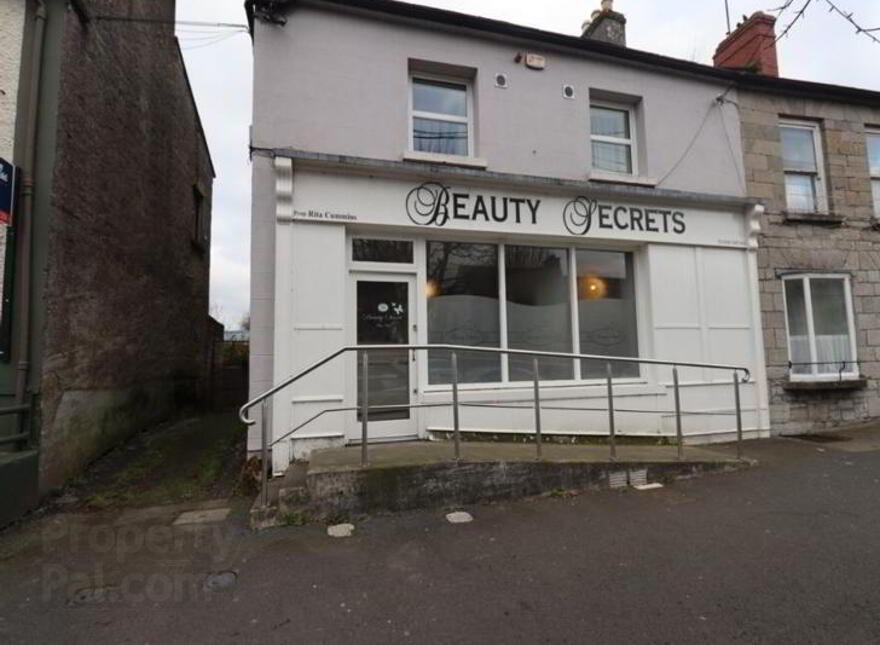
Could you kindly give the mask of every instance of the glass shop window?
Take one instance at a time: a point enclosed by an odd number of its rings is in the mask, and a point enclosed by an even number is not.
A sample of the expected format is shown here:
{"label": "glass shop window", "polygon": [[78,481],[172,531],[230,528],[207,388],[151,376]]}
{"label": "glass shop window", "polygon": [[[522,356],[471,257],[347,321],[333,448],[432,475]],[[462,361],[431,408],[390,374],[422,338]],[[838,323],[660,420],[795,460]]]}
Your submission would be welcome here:
{"label": "glass shop window", "polygon": [[[493,347],[500,347],[500,327],[498,249],[497,245],[428,241],[427,246],[427,279],[426,288],[429,343]],[[499,355],[474,353],[458,354],[460,383],[489,383],[501,381],[501,359]],[[450,352],[432,351],[429,355],[429,384],[451,383]]]}
{"label": "glass shop window", "polygon": [[352,239],[352,261],[365,262],[398,263],[412,264],[413,260],[413,243],[409,241],[356,238]]}
{"label": "glass shop window", "polygon": [[[638,357],[636,309],[632,254],[627,253],[578,249],[576,253],[578,310],[580,353],[632,357]],[[581,366],[581,378],[586,379],[604,378],[606,374],[606,363],[602,361],[583,360]],[[616,363],[612,365],[614,377],[638,377],[640,373],[638,363]]]}
{"label": "glass shop window", "polygon": [[[506,297],[508,348],[553,352],[572,352],[572,345],[568,249],[507,245],[505,249]],[[573,361],[569,359],[540,359],[540,380],[564,380],[573,378]],[[526,381],[534,379],[533,358],[526,356],[509,356],[510,381]]]}

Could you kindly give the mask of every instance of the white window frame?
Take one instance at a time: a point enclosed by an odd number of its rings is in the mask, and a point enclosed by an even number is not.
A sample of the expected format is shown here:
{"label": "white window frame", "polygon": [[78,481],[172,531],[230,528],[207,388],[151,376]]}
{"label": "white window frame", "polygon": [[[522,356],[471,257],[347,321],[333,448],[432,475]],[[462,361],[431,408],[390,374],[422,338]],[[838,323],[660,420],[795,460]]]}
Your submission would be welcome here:
{"label": "white window frame", "polygon": [[[475,159],[476,155],[474,139],[474,112],[473,83],[467,79],[422,73],[410,73],[408,88],[408,151],[413,155],[428,155],[452,160],[469,159]],[[423,118],[467,125],[468,130],[467,145],[467,155],[462,155],[416,151],[414,144],[414,118]],[[415,110],[413,106],[414,84],[420,80],[438,82],[459,85],[465,87],[466,93],[467,117],[460,117],[446,114]]]}
{"label": "white window frame", "polygon": [[814,210],[806,212],[827,213],[828,209],[828,199],[824,163],[824,154],[821,137],[820,123],[786,119],[781,119],[778,124],[780,128],[789,128],[805,130],[811,132],[817,167],[815,174],[801,170],[791,169],[786,169],[784,165],[784,151],[781,150],[781,157],[783,165],[784,183],[783,187],[786,193],[786,210],[793,212],[805,212],[792,209],[788,203],[787,187],[785,179],[789,174],[796,175],[806,175],[814,178],[814,186],[816,201]]}
{"label": "white window frame", "polygon": [[[627,104],[595,100],[590,100],[588,122],[590,138],[591,172],[598,174],[618,175],[624,177],[639,177],[638,146],[635,112],[635,106]],[[592,141],[630,146],[631,168],[630,173],[613,171],[596,167],[592,154]],[[629,139],[592,134],[591,112],[594,107],[626,112],[628,120],[630,137]]]}
{"label": "white window frame", "polygon": [[[880,167],[870,167],[870,156],[868,157],[869,169],[869,173],[872,190],[872,199],[874,194],[874,188],[875,184],[880,185]],[[876,137],[880,142],[880,129],[876,128],[866,128],[866,152],[867,150],[867,142],[870,137]],[[875,214],[875,218],[880,219],[880,200],[873,200]]]}
{"label": "white window frame", "polygon": [[785,289],[787,281],[802,281],[804,291],[807,332],[809,340],[811,361],[815,361],[817,356],[816,340],[814,327],[811,279],[836,279],[844,282],[844,288],[847,322],[853,362],[849,369],[842,372],[818,373],[819,365],[810,365],[811,372],[807,374],[797,374],[790,368],[789,375],[790,381],[836,381],[841,378],[845,380],[852,380],[860,378],[855,330],[851,285],[851,279],[848,274],[834,273],[797,273],[782,276],[784,312],[789,361],[793,360],[789,322],[787,293]]}

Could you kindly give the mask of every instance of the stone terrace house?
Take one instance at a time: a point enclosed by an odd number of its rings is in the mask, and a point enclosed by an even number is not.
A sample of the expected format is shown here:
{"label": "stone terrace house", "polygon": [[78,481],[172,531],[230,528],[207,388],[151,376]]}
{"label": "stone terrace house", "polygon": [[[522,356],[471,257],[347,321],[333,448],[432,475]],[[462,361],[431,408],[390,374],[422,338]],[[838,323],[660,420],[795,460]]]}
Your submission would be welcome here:
{"label": "stone terrace house", "polygon": [[208,315],[211,192],[214,174],[207,145],[174,33],[175,0],[0,0],[0,32],[4,50],[0,60],[0,156],[18,166],[22,187],[8,234],[0,340],[0,408],[16,407],[24,412],[0,417],[0,525],[19,514],[128,435],[168,417],[181,406],[204,398],[208,381],[212,324]]}
{"label": "stone terrace house", "polygon": [[794,433],[880,417],[880,193],[880,92],[778,79],[773,17],[758,13],[746,21],[717,48],[716,65],[749,70],[738,96],[748,193],[765,204],[758,258],[772,428],[777,432]]}

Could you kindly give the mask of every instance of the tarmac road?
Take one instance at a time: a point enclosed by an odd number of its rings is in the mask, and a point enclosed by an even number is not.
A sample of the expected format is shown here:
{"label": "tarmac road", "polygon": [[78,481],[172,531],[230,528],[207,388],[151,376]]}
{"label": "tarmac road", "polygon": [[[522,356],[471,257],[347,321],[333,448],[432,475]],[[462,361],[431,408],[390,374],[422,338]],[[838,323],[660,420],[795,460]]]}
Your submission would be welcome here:
{"label": "tarmac road", "polygon": [[[332,539],[318,526],[285,528],[254,535],[242,527],[240,513],[199,533],[177,530],[169,540],[168,515],[145,513],[121,517],[53,517],[0,536],[0,642],[7,643],[622,643],[833,643],[837,645],[880,642],[880,429],[848,434],[854,441],[830,444],[781,439],[750,444],[746,453],[761,465],[746,471],[691,480],[652,492],[613,491],[473,507],[474,522],[451,526],[441,510],[369,518],[358,523],[354,538]],[[215,590],[203,590],[206,572],[233,570],[238,579],[214,578]]]}

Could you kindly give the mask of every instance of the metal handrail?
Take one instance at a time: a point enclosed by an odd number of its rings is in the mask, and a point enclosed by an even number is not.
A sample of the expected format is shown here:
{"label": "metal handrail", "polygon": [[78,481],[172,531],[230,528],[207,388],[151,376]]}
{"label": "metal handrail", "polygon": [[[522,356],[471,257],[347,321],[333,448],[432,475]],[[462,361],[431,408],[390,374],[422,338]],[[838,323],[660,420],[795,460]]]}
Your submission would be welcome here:
{"label": "metal handrail", "polygon": [[[22,432],[12,435],[0,436],[0,445],[5,445],[11,443],[16,443],[28,441],[31,437],[31,432]],[[4,416],[10,414],[22,414],[30,411],[30,404],[20,404],[3,407],[0,407],[0,416]]]}
{"label": "metal handrail", "polygon": [[372,352],[376,351],[413,350],[492,353],[502,355],[516,355],[540,358],[559,358],[577,360],[595,360],[614,363],[628,363],[713,369],[745,373],[741,383],[747,383],[750,379],[751,374],[748,368],[740,366],[706,363],[600,355],[496,348],[439,344],[415,345],[360,345],[343,347],[290,377],[244,404],[239,411],[239,419],[247,425],[253,425],[257,422],[247,416],[247,411],[276,394],[305,376],[343,354],[351,352],[364,351]]}
{"label": "metal handrail", "polygon": [[[390,407],[410,409],[421,405],[415,404],[370,407],[368,399],[369,353],[388,351],[449,351],[453,376],[451,380],[454,429],[454,452],[456,461],[460,460],[460,432],[458,382],[458,352],[474,352],[532,357],[533,377],[533,402],[535,414],[535,440],[538,460],[542,455],[542,438],[539,358],[604,361],[606,365],[606,382],[608,398],[608,408],[610,459],[617,461],[613,384],[613,362],[669,366],[673,367],[673,383],[675,399],[676,434],[678,458],[682,460],[684,440],[682,430],[678,367],[689,367],[733,371],[737,427],[737,457],[741,459],[742,427],[740,384],[750,381],[750,369],[733,365],[598,355],[438,344],[402,345],[360,345],[343,347],[288,378],[243,405],[239,411],[239,419],[248,426],[257,423],[246,414],[255,405],[261,405],[262,412],[261,419],[261,501],[263,506],[268,505],[268,484],[269,474],[268,451],[280,438],[270,444],[268,436],[268,402],[271,397],[337,357],[348,352],[360,352],[362,357],[362,390],[360,407],[362,432],[361,441],[361,464],[367,466],[368,423],[370,410]],[[283,436],[288,436],[320,416],[321,412]],[[743,378],[739,377],[738,372],[743,372]]]}

